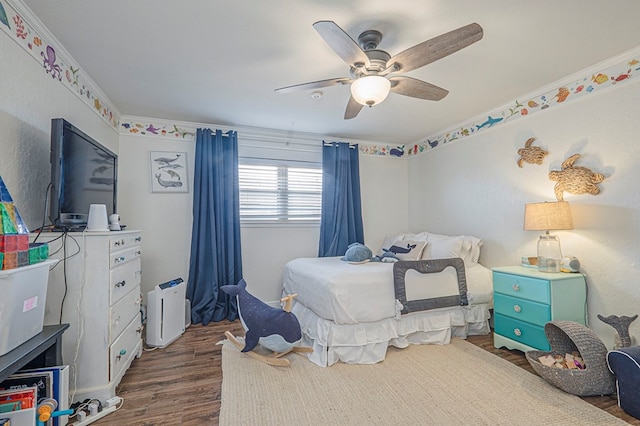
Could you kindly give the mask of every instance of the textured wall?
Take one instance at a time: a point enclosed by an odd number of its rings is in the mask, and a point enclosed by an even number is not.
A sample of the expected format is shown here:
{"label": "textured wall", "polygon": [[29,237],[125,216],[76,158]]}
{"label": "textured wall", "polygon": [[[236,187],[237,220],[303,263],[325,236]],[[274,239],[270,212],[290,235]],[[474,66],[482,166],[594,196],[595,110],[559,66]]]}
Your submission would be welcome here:
{"label": "textured wall", "polygon": [[[477,235],[485,241],[480,261],[489,267],[518,264],[522,255],[535,255],[539,231],[523,231],[524,203],[554,201],[554,183],[548,179],[548,171],[561,169],[561,162],[576,152],[583,156],[575,163],[605,174],[606,178],[600,185],[602,192],[596,196],[588,194],[576,195],[565,193],[565,200],[570,203],[574,220],[574,230],[552,232],[560,236],[563,253],[577,256],[582,265],[582,272],[587,273],[589,324],[611,348],[613,341],[613,329],[596,318],[596,314],[633,315],[640,312],[640,289],[637,284],[640,273],[640,191],[636,185],[640,180],[640,84],[636,81],[623,89],[614,89],[536,115],[451,144],[409,160],[409,222],[412,230],[430,230],[441,233]],[[523,169],[517,166],[518,151],[529,137],[536,137],[535,144],[550,151],[541,166],[524,163]],[[632,334],[640,342],[640,320],[632,324]]]}
{"label": "textured wall", "polygon": [[47,186],[50,181],[50,124],[52,118],[63,117],[114,151],[118,150],[118,134],[101,118],[88,108],[79,98],[50,76],[45,73],[41,63],[37,62],[20,47],[4,34],[0,34],[0,84],[0,166],[0,173],[29,229],[34,229],[42,225],[45,206],[45,197]]}
{"label": "textured wall", "polygon": [[[172,139],[123,135],[121,139],[120,162],[119,212],[123,222],[133,229],[141,229],[144,233],[143,279],[142,290],[145,295],[156,284],[181,276],[186,279],[188,272],[192,218],[192,187],[189,194],[159,194],[150,192],[149,171],[149,151],[187,151],[190,183],[193,182],[193,158],[195,146],[193,142],[177,141]],[[281,296],[283,266],[287,261],[299,257],[317,257],[319,233],[319,226],[265,227],[251,225],[242,228],[243,272],[252,293],[266,302],[276,302]],[[400,232],[407,228],[407,160],[376,156],[360,156],[360,160],[362,200],[366,243],[376,250],[387,232]],[[291,134],[282,132],[283,140],[291,138]],[[242,148],[246,155],[250,154],[252,148]],[[322,137],[318,136],[315,146],[319,146]],[[239,134],[241,147],[243,142]]]}

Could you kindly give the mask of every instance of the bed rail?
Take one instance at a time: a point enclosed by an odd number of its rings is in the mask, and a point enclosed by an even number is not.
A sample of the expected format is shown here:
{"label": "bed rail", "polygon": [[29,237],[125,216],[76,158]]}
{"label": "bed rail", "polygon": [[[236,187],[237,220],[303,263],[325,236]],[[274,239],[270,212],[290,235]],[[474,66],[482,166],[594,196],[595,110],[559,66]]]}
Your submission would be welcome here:
{"label": "bed rail", "polygon": [[[402,304],[401,314],[407,314],[411,312],[421,311],[445,307],[468,305],[466,277],[465,272],[464,263],[461,258],[449,258],[445,259],[437,259],[413,261],[399,261],[393,264],[393,276],[396,300]],[[411,269],[423,274],[443,272],[448,267],[452,267],[456,270],[459,294],[455,295],[415,300],[407,300],[406,289],[406,273]]]}

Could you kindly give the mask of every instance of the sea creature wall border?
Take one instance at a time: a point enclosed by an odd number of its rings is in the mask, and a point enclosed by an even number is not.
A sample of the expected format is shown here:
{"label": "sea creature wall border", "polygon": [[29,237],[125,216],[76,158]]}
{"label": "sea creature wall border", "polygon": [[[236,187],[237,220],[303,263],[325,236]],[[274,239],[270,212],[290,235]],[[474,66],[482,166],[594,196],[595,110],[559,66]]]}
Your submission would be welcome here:
{"label": "sea creature wall border", "polygon": [[43,71],[75,94],[96,113],[106,121],[116,130],[118,129],[120,115],[107,98],[93,81],[84,72],[64,49],[46,29],[37,27],[37,21],[21,3],[8,0],[0,0],[0,29],[22,47],[31,57],[42,65]]}
{"label": "sea creature wall border", "polygon": [[[120,122],[120,115],[97,86],[71,58],[62,46],[52,45],[54,38],[43,28],[37,28],[29,21],[34,19],[16,2],[9,0],[0,0],[0,29],[28,52],[32,58],[42,64],[43,70],[78,96],[88,106],[114,128],[122,133],[132,133],[141,135],[170,137],[193,142],[195,135],[195,129],[180,127],[175,124],[166,124],[160,120],[156,123],[141,123],[131,120]],[[412,145],[399,145],[359,143],[360,154],[397,157],[405,157],[414,156],[443,145],[511,121],[531,115],[537,112],[595,92],[616,86],[622,87],[640,71],[640,55],[636,53],[615,64],[539,95],[525,99],[515,100],[504,108],[493,111],[485,117]]]}
{"label": "sea creature wall border", "polygon": [[614,87],[627,87],[624,83],[629,82],[640,70],[640,54],[636,51],[619,62],[554,89],[549,90],[540,95],[517,99],[503,109],[493,111],[485,117],[464,125],[454,130],[450,130],[435,137],[429,138],[422,142],[414,145],[407,149],[407,155],[415,155],[487,129],[531,115],[535,113],[602,90]]}
{"label": "sea creature wall border", "polygon": [[[447,131],[437,136],[412,145],[395,145],[370,143],[359,143],[360,154],[367,155],[387,156],[400,158],[414,156],[493,127],[522,118],[598,91],[613,87],[627,87],[623,84],[629,81],[640,71],[640,55],[636,53],[615,64],[569,83],[535,96],[521,100],[515,100],[504,108],[493,111],[484,118],[470,122],[454,130]],[[142,135],[168,137],[193,141],[195,136],[195,128],[188,128],[158,120],[153,123],[148,121],[128,120],[124,116],[120,126],[120,132]]]}

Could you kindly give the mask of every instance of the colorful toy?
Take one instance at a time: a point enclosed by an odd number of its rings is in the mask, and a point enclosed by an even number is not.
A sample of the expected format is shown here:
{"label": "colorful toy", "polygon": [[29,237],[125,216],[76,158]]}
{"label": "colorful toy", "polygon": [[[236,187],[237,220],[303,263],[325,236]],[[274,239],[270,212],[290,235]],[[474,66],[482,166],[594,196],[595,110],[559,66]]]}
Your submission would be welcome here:
{"label": "colorful toy", "polygon": [[29,247],[29,232],[13,201],[7,188],[0,176],[0,251],[3,255],[0,265],[0,269],[12,269],[30,264]]}
{"label": "colorful toy", "polygon": [[65,410],[55,411],[58,405],[57,400],[50,398],[46,398],[38,403],[37,414],[36,421],[37,419],[37,425],[41,426],[45,425],[48,420],[54,417],[74,414],[72,409]]}

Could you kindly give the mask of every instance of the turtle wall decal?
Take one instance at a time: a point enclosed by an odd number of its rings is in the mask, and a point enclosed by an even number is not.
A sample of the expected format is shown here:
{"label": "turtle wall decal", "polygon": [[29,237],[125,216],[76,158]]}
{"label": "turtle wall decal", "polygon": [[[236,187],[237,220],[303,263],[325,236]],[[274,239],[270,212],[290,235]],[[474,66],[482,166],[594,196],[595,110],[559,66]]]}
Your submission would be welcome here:
{"label": "turtle wall decal", "polygon": [[594,195],[600,194],[600,189],[597,184],[602,182],[605,177],[603,174],[594,172],[585,167],[579,166],[574,166],[574,163],[582,156],[579,154],[574,154],[565,160],[561,166],[561,170],[551,170],[548,175],[551,180],[556,182],[554,189],[555,194],[558,201],[563,201],[563,193],[568,192],[574,194],[579,194],[588,193]]}
{"label": "turtle wall decal", "polygon": [[531,146],[535,140],[533,137],[526,140],[524,148],[520,148],[517,152],[520,157],[518,158],[517,163],[520,168],[524,167],[523,166],[523,162],[541,165],[545,157],[549,152],[537,146]]}

